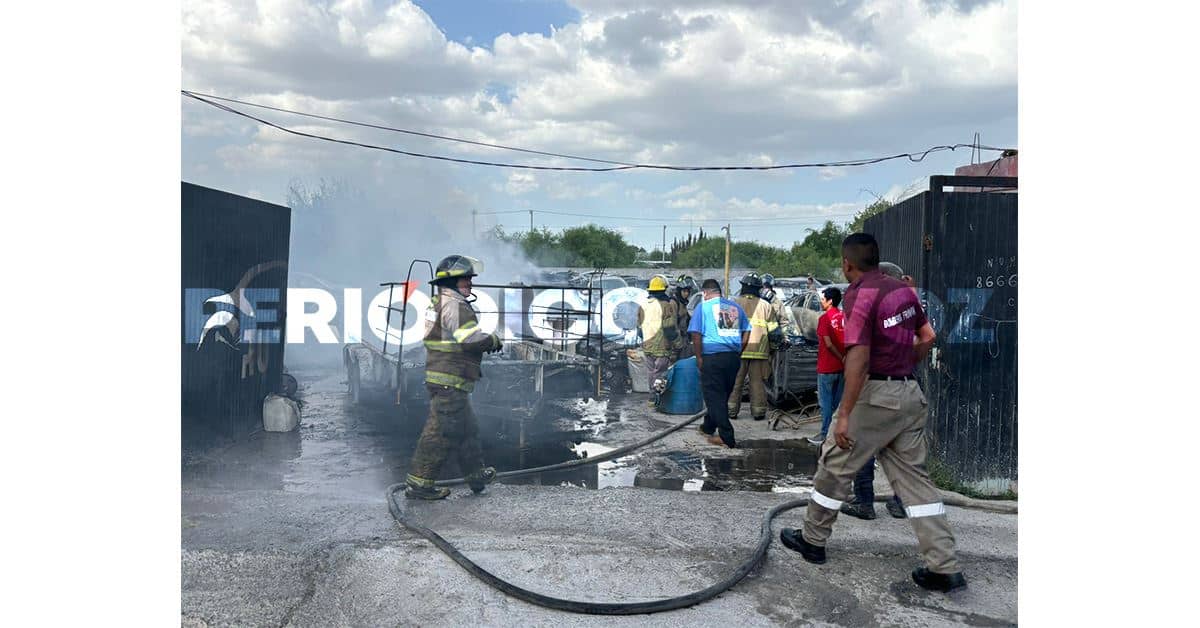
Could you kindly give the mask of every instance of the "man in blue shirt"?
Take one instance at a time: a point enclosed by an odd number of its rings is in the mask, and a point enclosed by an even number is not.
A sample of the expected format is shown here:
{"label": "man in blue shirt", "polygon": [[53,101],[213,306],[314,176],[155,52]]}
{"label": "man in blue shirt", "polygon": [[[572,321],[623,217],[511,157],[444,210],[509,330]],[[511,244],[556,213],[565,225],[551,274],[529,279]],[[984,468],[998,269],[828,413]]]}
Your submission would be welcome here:
{"label": "man in blue shirt", "polygon": [[700,371],[702,392],[707,408],[707,414],[700,430],[712,444],[736,447],[733,428],[728,415],[727,401],[736,384],[736,377],[741,364],[741,354],[748,342],[751,325],[746,313],[736,302],[722,297],[720,284],[715,279],[706,279],[701,286],[703,299],[695,308],[688,328]]}

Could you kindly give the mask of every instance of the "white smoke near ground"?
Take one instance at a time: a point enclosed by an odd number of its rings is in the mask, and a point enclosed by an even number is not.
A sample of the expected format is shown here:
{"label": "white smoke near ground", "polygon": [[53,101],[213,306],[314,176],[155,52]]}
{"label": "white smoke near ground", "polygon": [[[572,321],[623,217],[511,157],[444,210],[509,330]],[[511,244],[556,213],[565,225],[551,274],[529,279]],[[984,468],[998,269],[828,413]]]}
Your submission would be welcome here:
{"label": "white smoke near ground", "polygon": [[[412,260],[425,259],[435,266],[441,258],[454,254],[469,255],[484,261],[485,270],[477,282],[495,284],[534,280],[538,271],[513,244],[476,236],[472,232],[472,203],[447,176],[424,168],[386,186],[368,177],[345,174],[315,179],[293,179],[287,193],[287,204],[292,208],[291,241],[289,272],[289,296],[299,294],[296,289],[320,289],[333,295],[338,311],[332,323],[338,343],[319,343],[312,330],[305,330],[303,343],[289,343],[286,352],[288,364],[339,365],[347,327],[361,329],[361,338],[379,347],[381,340],[367,320],[371,300],[385,288],[380,283],[405,281]],[[359,325],[347,320],[346,288],[361,290]],[[420,263],[412,267],[412,278],[428,293],[429,267]],[[423,315],[410,305],[406,317],[408,328]],[[392,329],[399,330],[400,312],[393,312]],[[295,313],[300,304],[289,302],[289,311]],[[309,302],[305,310],[312,313],[317,306]]]}

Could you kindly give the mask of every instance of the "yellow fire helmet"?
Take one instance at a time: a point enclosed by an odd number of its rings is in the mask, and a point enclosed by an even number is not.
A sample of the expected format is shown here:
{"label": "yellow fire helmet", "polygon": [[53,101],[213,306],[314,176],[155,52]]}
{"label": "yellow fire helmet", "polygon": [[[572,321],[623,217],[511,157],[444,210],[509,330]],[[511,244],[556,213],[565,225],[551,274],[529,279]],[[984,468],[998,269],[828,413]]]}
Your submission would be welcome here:
{"label": "yellow fire helmet", "polygon": [[663,275],[659,274],[652,277],[649,282],[648,291],[653,292],[666,291],[668,287],[668,279]]}

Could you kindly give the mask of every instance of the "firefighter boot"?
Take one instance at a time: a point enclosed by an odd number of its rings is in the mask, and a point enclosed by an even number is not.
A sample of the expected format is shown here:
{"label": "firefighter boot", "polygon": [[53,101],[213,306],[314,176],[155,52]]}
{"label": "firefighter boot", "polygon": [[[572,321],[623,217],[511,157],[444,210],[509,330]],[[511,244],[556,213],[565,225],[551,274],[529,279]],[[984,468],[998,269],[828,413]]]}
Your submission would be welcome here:
{"label": "firefighter boot", "polygon": [[481,493],[485,488],[487,484],[494,482],[497,477],[497,473],[494,467],[484,467],[472,473],[466,477],[468,484],[473,492],[477,494]]}
{"label": "firefighter boot", "polygon": [[436,487],[433,480],[410,475],[406,479],[405,495],[407,499],[432,500],[438,500],[446,498],[450,493],[449,489],[442,487]]}

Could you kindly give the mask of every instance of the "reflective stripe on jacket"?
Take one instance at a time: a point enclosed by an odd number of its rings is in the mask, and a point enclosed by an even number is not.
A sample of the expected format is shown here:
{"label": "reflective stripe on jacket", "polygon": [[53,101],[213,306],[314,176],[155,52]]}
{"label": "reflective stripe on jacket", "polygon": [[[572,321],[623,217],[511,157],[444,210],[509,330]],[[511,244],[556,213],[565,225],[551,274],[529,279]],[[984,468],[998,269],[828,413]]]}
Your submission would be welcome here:
{"label": "reflective stripe on jacket", "polygon": [[779,321],[777,312],[770,303],[754,295],[742,295],[737,298],[738,303],[746,313],[751,325],[751,329],[746,347],[741,356],[744,359],[767,359],[770,355],[769,333],[779,328]]}
{"label": "reflective stripe on jacket", "polygon": [[479,329],[476,311],[457,290],[441,287],[431,301],[426,314],[426,330],[424,341],[427,355],[425,381],[432,384],[448,386],[469,392],[473,390],[474,384],[481,376],[480,365],[483,353],[493,347],[492,336]]}
{"label": "reflective stripe on jacket", "polygon": [[646,355],[658,357],[668,357],[674,354],[678,337],[676,303],[670,299],[661,300],[650,296],[639,311],[638,317],[640,330],[643,338],[642,347]]}

